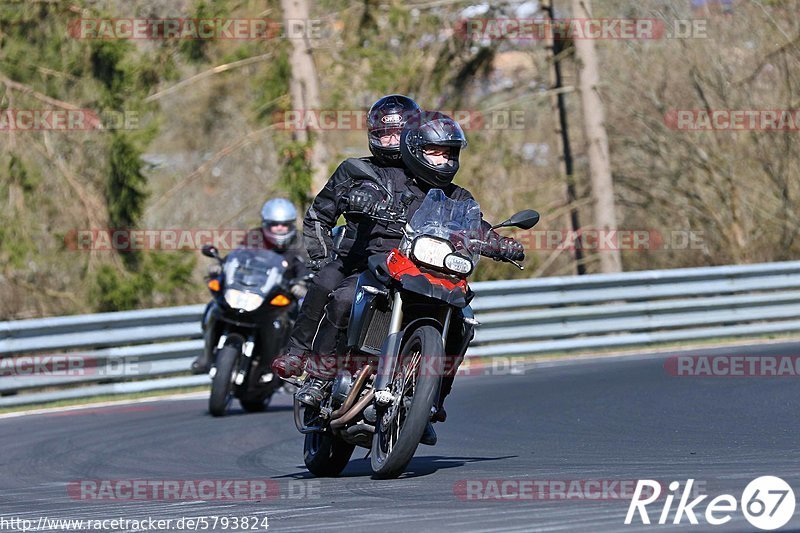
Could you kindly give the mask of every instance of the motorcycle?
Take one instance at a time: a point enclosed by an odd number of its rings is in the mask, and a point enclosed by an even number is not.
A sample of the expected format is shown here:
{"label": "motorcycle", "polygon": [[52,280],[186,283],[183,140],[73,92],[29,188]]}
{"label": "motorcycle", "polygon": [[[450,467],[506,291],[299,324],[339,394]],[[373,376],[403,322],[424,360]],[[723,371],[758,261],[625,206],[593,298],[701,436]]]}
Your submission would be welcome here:
{"label": "motorcycle", "polygon": [[[380,479],[399,477],[411,461],[427,424],[436,410],[442,381],[447,372],[453,374],[465,353],[477,322],[468,304],[474,295],[466,282],[477,262],[483,245],[480,208],[474,200],[458,201],[447,198],[440,189],[432,189],[406,226],[400,246],[387,254],[377,254],[368,259],[369,268],[359,276],[346,335],[341,336],[337,353],[343,355],[329,393],[317,409],[294,402],[294,419],[298,430],[304,435],[304,462],[309,471],[316,476],[336,476],[346,467],[356,446],[370,449],[373,476]],[[539,221],[539,213],[526,209],[494,227],[532,228]],[[454,350],[456,364],[446,369],[445,347],[455,328],[462,328],[462,342]],[[299,386],[302,382],[302,377],[288,379]],[[521,269],[518,263],[507,260]]]}
{"label": "motorcycle", "polygon": [[296,280],[285,280],[286,260],[279,254],[271,250],[242,248],[233,251],[224,258],[220,257],[218,249],[210,244],[202,248],[203,255],[218,260],[220,267],[220,275],[209,280],[207,284],[213,299],[207,312],[213,315],[207,322],[211,324],[205,334],[212,336],[205,340],[215,346],[209,375],[212,381],[208,410],[214,416],[223,416],[235,396],[246,412],[257,412],[265,410],[274,392],[283,384],[271,371],[271,362],[286,343],[300,304],[289,289]]}

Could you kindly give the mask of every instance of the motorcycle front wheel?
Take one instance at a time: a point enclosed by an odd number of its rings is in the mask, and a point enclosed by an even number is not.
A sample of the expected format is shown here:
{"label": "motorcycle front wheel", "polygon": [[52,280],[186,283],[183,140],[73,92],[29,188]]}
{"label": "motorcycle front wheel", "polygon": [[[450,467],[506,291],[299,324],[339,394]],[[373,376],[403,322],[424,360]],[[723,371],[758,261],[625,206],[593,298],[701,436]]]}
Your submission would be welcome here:
{"label": "motorcycle front wheel", "polygon": [[440,332],[432,326],[421,326],[411,334],[400,349],[397,371],[388,388],[395,395],[396,401],[387,408],[379,411],[371,453],[371,464],[375,478],[382,479],[396,478],[404,472],[414,454],[431,415],[442,374],[444,349]]}
{"label": "motorcycle front wheel", "polygon": [[233,397],[233,392],[234,382],[238,365],[236,365],[241,351],[238,346],[230,345],[225,345],[218,353],[216,359],[216,372],[212,381],[211,394],[209,400],[209,411],[211,415],[217,417],[224,416]]}

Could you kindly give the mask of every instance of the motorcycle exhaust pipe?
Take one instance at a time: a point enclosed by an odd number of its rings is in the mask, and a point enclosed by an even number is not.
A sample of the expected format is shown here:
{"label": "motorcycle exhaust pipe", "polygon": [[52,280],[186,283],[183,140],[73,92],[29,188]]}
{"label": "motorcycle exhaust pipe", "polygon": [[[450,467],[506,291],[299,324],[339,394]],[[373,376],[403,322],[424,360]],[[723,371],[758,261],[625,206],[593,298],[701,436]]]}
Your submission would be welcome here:
{"label": "motorcycle exhaust pipe", "polygon": [[374,390],[371,390],[358,401],[349,411],[339,418],[330,422],[330,428],[339,428],[343,427],[354,419],[374,398]]}
{"label": "motorcycle exhaust pipe", "polygon": [[364,423],[360,423],[346,429],[345,432],[347,435],[352,436],[359,433],[366,432],[375,433],[375,427],[376,426]]}
{"label": "motorcycle exhaust pipe", "polygon": [[331,419],[337,419],[343,415],[349,410],[363,386],[372,369],[371,365],[368,364],[363,367],[361,372],[356,379],[343,404],[340,408],[331,413]]}

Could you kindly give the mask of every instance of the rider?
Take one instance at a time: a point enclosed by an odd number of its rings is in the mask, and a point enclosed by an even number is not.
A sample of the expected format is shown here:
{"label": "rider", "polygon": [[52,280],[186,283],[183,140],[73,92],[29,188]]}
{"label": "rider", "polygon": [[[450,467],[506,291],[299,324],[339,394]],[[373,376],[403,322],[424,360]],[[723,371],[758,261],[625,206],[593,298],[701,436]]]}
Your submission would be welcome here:
{"label": "rider", "polygon": [[[368,144],[372,157],[346,160],[336,170],[308,210],[303,226],[305,244],[311,258],[310,265],[315,273],[284,354],[274,360],[273,367],[278,376],[287,377],[301,374],[305,356],[311,352],[314,337],[319,328],[330,293],[349,275],[365,270],[367,257],[364,253],[368,240],[386,238],[381,227],[374,227],[367,231],[364,225],[359,233],[359,223],[366,219],[353,211],[357,205],[349,206],[344,202],[350,195],[357,197],[361,193],[371,194],[377,187],[377,183],[365,183],[363,165],[374,171],[382,169],[390,182],[403,177],[399,137],[407,118],[419,110],[419,106],[412,99],[400,94],[383,96],[372,105],[367,115]],[[344,238],[335,251],[330,231],[342,213],[346,215],[347,223]],[[333,252],[339,257],[333,261]]]}
{"label": "rider", "polygon": [[[285,277],[296,280],[290,289],[293,295],[299,299],[304,297],[307,290],[306,283],[302,278],[308,273],[305,253],[296,241],[296,225],[297,211],[292,202],[283,198],[276,198],[264,202],[261,211],[262,224],[260,228],[254,228],[248,231],[239,247],[264,248],[282,254],[287,262]],[[207,306],[203,315],[202,324],[205,341],[204,352],[191,364],[191,370],[196,374],[209,372],[214,346],[211,344],[216,336],[210,334],[216,322],[216,305],[213,299]],[[217,277],[220,273],[219,265],[215,264],[209,268],[209,277]]]}
{"label": "rider", "polygon": [[[313,407],[318,406],[324,397],[337,370],[335,351],[338,336],[346,330],[358,276],[366,267],[366,260],[370,255],[387,252],[398,247],[403,234],[403,227],[419,207],[430,189],[439,188],[450,198],[456,200],[474,199],[468,191],[452,183],[459,167],[460,150],[466,146],[466,139],[459,125],[451,118],[440,113],[425,113],[410,117],[400,136],[400,153],[407,170],[400,172],[390,172],[386,169],[376,169],[378,186],[367,180],[362,184],[345,184],[338,191],[333,187],[322,190],[329,195],[336,193],[339,201],[347,205],[347,212],[358,216],[355,231],[356,235],[363,238],[363,244],[351,247],[348,257],[357,268],[340,269],[341,280],[332,293],[314,337],[312,349],[315,356],[308,361],[305,368],[310,377],[296,395],[298,401]],[[522,245],[513,239],[501,237],[483,222],[486,246],[480,253],[491,257],[521,260],[525,257]],[[303,225],[315,225],[318,234],[328,235],[338,216],[338,212],[330,212],[321,217],[319,212],[310,220],[308,215]],[[451,379],[443,387],[435,420],[444,421],[443,402],[452,385]],[[435,432],[429,423],[421,443],[436,444]],[[314,258],[314,250],[309,248],[310,255]],[[452,339],[458,345],[459,339]]]}

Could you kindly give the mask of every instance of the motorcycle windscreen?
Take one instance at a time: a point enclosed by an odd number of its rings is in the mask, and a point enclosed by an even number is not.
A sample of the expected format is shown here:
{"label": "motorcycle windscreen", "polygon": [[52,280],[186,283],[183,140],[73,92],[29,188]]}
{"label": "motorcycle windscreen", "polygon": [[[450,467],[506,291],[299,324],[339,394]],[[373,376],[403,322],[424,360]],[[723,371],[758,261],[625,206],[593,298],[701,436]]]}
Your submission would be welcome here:
{"label": "motorcycle windscreen", "polygon": [[266,296],[274,286],[281,282],[287,266],[286,260],[279,254],[271,250],[242,248],[233,251],[227,256],[224,267],[225,290],[236,290]]}
{"label": "motorcycle windscreen", "polygon": [[441,189],[431,189],[405,228],[404,236],[399,249],[404,255],[409,256],[411,245],[416,237],[423,236],[437,237],[450,242],[457,254],[471,260],[473,267],[477,264],[480,254],[481,226],[481,213],[479,204],[473,199],[467,200],[455,200],[448,198]]}

